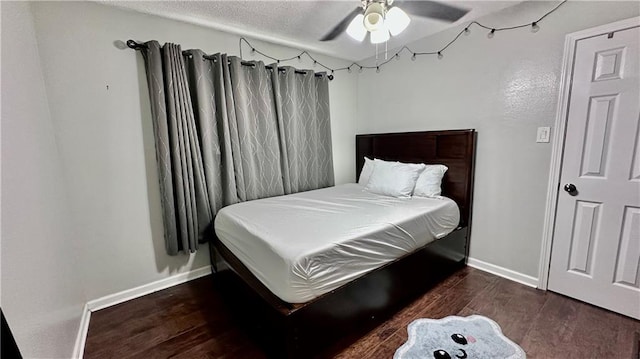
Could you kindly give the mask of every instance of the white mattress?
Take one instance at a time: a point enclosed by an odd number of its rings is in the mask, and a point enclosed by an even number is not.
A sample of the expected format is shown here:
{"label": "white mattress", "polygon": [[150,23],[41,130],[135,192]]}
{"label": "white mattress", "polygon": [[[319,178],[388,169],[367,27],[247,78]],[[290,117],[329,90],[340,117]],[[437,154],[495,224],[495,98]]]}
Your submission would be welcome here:
{"label": "white mattress", "polygon": [[237,256],[264,285],[285,302],[302,303],[335,289],[370,271],[383,265],[451,232],[459,223],[459,210],[455,202],[447,198],[413,198],[401,199],[369,193],[360,184],[346,184],[318,190],[236,204],[222,209],[215,218],[215,231],[222,243]]}

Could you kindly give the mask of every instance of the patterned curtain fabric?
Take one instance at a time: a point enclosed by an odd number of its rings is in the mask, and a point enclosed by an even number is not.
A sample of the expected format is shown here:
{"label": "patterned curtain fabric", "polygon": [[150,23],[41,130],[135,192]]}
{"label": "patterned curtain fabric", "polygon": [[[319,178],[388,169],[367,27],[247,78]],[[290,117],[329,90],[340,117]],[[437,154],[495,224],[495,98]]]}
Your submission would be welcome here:
{"label": "patterned curtain fabric", "polygon": [[261,62],[246,63],[235,57],[218,54],[205,61],[201,50],[189,50],[184,54],[178,45],[168,43],[161,47],[157,41],[150,41],[142,51],[145,62],[154,128],[167,251],[170,255],[197,250],[199,241],[206,237],[211,228],[215,213],[224,206],[234,203],[330,186],[334,184],[330,129],[328,80],[325,75],[316,76],[310,71],[302,72],[291,68],[268,67]]}
{"label": "patterned curtain fabric", "polygon": [[286,67],[278,70],[278,75],[274,75],[273,85],[278,116],[283,166],[284,188],[287,194],[319,188],[333,185],[334,179],[332,156],[328,87],[328,79],[324,76],[318,79],[312,71],[298,71],[291,67]]}

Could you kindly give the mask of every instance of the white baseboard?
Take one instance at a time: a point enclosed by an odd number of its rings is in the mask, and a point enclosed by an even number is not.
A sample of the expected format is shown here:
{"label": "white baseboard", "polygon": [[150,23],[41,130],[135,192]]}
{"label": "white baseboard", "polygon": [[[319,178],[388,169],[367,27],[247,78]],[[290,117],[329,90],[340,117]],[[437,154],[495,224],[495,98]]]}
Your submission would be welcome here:
{"label": "white baseboard", "polygon": [[88,302],[84,306],[79,329],[74,348],[73,354],[73,358],[82,359],[84,354],[84,350],[90,322],[91,312],[106,308],[130,300],[195,279],[211,274],[211,266],[205,266],[200,268],[168,277],[154,282],[99,298]]}
{"label": "white baseboard", "polygon": [[505,278],[519,283],[530,287],[537,288],[538,282],[538,278],[520,273],[506,268],[489,263],[473,258],[469,257],[467,263],[468,266]]}
{"label": "white baseboard", "polygon": [[[211,266],[206,266],[200,268],[165,278],[154,282],[89,301],[84,307],[79,330],[74,349],[73,357],[82,359],[87,335],[88,331],[91,312],[102,309],[158,291],[199,278],[211,274]],[[532,287],[536,288],[538,283],[537,278],[479,260],[472,258],[468,258],[467,264],[471,267]]]}
{"label": "white baseboard", "polygon": [[72,357],[75,358],[82,359],[83,357],[86,340],[88,331],[91,313],[86,303],[83,308],[83,311],[77,336]]}
{"label": "white baseboard", "polygon": [[87,304],[90,311],[95,311],[109,307],[118,304],[155,292],[211,274],[211,266],[206,266],[186,272],[177,274],[163,279],[126,290],[89,301]]}

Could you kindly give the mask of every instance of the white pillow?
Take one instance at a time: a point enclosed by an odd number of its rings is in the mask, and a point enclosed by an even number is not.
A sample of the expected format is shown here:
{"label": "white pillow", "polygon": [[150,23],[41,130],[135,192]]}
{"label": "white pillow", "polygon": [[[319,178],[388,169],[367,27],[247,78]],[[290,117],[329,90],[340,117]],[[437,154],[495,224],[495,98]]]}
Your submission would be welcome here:
{"label": "white pillow", "polygon": [[369,180],[374,168],[374,161],[366,157],[364,157],[365,162],[361,172],[360,175],[358,182],[360,184],[366,185],[369,181]]}
{"label": "white pillow", "polygon": [[365,188],[371,192],[379,194],[402,198],[412,197],[411,196],[417,180],[420,174],[425,168],[425,164],[409,164],[397,162],[391,162],[375,159],[373,171]]}
{"label": "white pillow", "polygon": [[414,196],[429,197],[436,197],[441,195],[441,185],[442,179],[448,168],[446,165],[426,165],[426,167],[417,180],[414,192]]}

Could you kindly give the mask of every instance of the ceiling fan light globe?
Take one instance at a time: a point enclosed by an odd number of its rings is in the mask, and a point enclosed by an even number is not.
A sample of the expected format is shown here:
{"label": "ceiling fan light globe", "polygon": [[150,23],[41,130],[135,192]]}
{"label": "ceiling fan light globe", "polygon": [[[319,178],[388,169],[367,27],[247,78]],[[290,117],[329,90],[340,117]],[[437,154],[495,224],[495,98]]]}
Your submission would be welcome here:
{"label": "ceiling fan light globe", "polygon": [[383,43],[389,40],[390,36],[389,32],[385,25],[380,28],[380,29],[371,32],[370,40],[372,44],[376,44]]}
{"label": "ceiling fan light globe", "polygon": [[351,22],[349,26],[347,27],[346,31],[349,36],[358,41],[362,42],[366,36],[367,30],[364,26],[363,19],[364,21],[364,14],[358,14]]}
{"label": "ceiling fan light globe", "polygon": [[401,9],[397,7],[393,7],[387,12],[385,20],[385,24],[392,36],[397,36],[406,29],[409,24],[411,20],[407,14]]}
{"label": "ceiling fan light globe", "polygon": [[364,15],[364,27],[369,31],[375,31],[379,29],[383,25],[384,21],[384,9],[382,3],[373,2],[368,5]]}
{"label": "ceiling fan light globe", "polygon": [[379,28],[383,22],[383,17],[378,14],[374,13],[375,14],[370,14],[365,17],[364,25],[367,30],[371,31],[375,31],[379,29]]}

